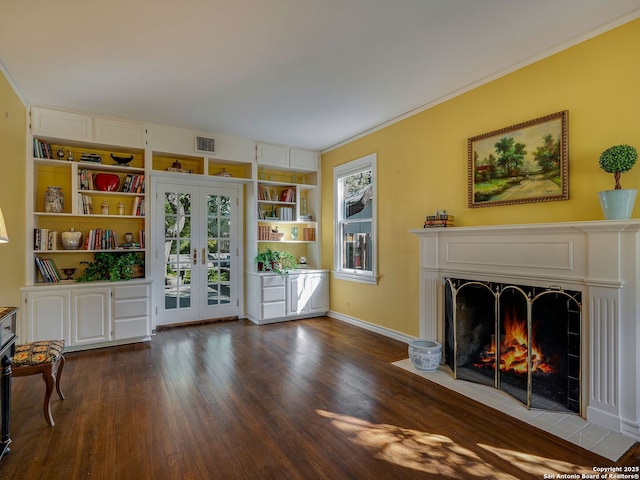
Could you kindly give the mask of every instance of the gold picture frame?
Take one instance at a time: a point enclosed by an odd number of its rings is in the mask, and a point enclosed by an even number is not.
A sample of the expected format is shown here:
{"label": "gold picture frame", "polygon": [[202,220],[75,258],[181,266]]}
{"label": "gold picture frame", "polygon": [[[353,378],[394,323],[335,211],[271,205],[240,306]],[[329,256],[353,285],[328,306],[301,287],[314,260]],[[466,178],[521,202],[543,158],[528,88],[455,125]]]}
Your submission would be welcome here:
{"label": "gold picture frame", "polygon": [[568,111],[565,110],[473,137],[468,139],[468,204],[469,208],[565,200],[569,199],[568,184]]}

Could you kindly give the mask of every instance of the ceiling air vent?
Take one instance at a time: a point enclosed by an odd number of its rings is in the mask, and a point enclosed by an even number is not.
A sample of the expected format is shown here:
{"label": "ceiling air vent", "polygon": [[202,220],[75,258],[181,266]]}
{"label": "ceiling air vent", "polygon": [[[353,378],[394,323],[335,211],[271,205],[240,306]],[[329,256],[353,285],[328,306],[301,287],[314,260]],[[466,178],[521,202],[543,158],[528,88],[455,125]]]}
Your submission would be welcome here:
{"label": "ceiling air vent", "polygon": [[197,152],[206,153],[215,153],[215,139],[211,138],[199,136],[195,137],[196,142],[195,149]]}

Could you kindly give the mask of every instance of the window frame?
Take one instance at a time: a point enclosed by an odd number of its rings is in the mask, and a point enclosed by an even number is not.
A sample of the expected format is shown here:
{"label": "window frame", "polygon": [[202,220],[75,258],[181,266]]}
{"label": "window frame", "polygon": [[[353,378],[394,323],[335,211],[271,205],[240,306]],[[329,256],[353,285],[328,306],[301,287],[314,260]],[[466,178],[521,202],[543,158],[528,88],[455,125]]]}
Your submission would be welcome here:
{"label": "window frame", "polygon": [[[333,168],[334,208],[334,268],[333,272],[334,278],[363,283],[378,284],[378,270],[377,245],[378,241],[377,232],[377,154],[373,153]],[[371,186],[372,190],[371,207],[371,270],[366,270],[350,268],[344,268],[341,261],[343,257],[343,244],[341,236],[342,225],[350,223],[343,218],[345,208],[340,183],[342,179],[367,170],[371,170]]]}

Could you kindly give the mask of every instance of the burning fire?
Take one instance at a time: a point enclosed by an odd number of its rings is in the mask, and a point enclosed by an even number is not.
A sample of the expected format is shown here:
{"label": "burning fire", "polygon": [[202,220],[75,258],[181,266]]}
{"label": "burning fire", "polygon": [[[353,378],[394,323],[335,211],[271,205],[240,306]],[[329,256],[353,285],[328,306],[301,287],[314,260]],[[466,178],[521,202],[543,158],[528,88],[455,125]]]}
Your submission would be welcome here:
{"label": "burning fire", "polygon": [[[500,350],[500,371],[510,371],[518,373],[527,373],[527,363],[528,345],[526,321],[521,321],[516,318],[515,312],[506,312],[503,322],[505,333],[501,339]],[[553,368],[545,359],[539,347],[534,343],[531,350],[531,364],[532,372],[549,373],[553,372]],[[495,336],[491,336],[491,344],[481,355],[481,360],[473,365],[477,367],[494,367],[496,353]]]}

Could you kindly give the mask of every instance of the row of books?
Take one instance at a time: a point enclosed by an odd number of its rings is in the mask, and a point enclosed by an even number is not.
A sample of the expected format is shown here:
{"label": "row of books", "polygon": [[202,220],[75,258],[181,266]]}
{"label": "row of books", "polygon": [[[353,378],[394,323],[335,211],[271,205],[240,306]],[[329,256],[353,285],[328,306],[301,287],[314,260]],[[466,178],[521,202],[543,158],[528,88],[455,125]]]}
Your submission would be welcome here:
{"label": "row of books", "polygon": [[53,152],[50,144],[34,138],[33,140],[34,152],[34,157],[37,158],[49,159],[53,159]]}
{"label": "row of books", "polygon": [[296,192],[295,188],[291,187],[284,188],[279,194],[275,187],[271,192],[268,186],[259,184],[258,189],[258,200],[267,201],[293,203],[296,201]]}
{"label": "row of books", "polygon": [[131,242],[125,241],[123,244],[118,242],[116,232],[110,229],[92,229],[85,235],[84,250],[106,250],[121,249],[144,248],[145,242],[145,234],[144,230],[138,231],[138,241],[136,242],[133,236]]}
{"label": "row of books", "polygon": [[316,229],[314,228],[303,228],[303,238],[301,238],[305,241],[316,241]]}
{"label": "row of books", "polygon": [[270,240],[270,236],[271,230],[270,226],[260,226],[262,225],[258,226],[257,236],[258,241],[266,241]]}
{"label": "row of books", "polygon": [[53,231],[45,228],[35,228],[34,231],[34,243],[33,243],[35,251],[49,251],[60,250],[60,245],[61,237],[57,231]]}
{"label": "row of books", "polygon": [[109,250],[118,248],[117,235],[113,230],[107,229],[91,229],[85,237],[84,250]]}
{"label": "row of books", "polygon": [[78,185],[81,190],[95,190],[93,179],[93,174],[92,170],[84,169],[78,169]]}
{"label": "row of books", "polygon": [[133,202],[132,204],[131,215],[138,216],[144,216],[145,214],[145,201],[144,197],[135,197]]}
{"label": "row of books", "polygon": [[91,196],[88,195],[78,194],[78,211],[84,214],[93,214],[94,212]]}
{"label": "row of books", "polygon": [[[259,185],[258,188],[258,200],[268,201],[272,201],[272,198],[270,190],[268,186],[263,185]],[[275,188],[274,189],[274,193],[277,194],[277,192]]]}
{"label": "row of books", "polygon": [[47,258],[36,256],[35,258],[35,262],[44,282],[51,283],[56,283],[61,281],[61,277],[56,266],[52,260]]}
{"label": "row of books", "polygon": [[276,210],[277,217],[279,220],[286,221],[293,221],[295,220],[294,215],[294,209],[291,207],[278,207]]}
{"label": "row of books", "polygon": [[[140,174],[127,174],[122,185],[121,192],[126,193],[137,193],[144,194],[144,175]],[[91,191],[95,190],[94,177],[94,172],[90,169],[78,169],[78,183],[80,190]]]}
{"label": "row of books", "polygon": [[[78,211],[86,215],[90,215],[95,213],[92,201],[92,196],[83,194],[78,194]],[[145,201],[144,197],[134,197],[134,198],[130,212],[130,215],[135,216],[145,216]]]}
{"label": "row of books", "polygon": [[125,193],[137,193],[144,194],[145,189],[144,186],[144,178],[145,178],[143,174],[127,174],[123,183],[121,191]]}
{"label": "row of books", "polygon": [[296,201],[296,192],[294,188],[290,187],[281,191],[280,196],[280,201],[283,202],[292,203]]}

